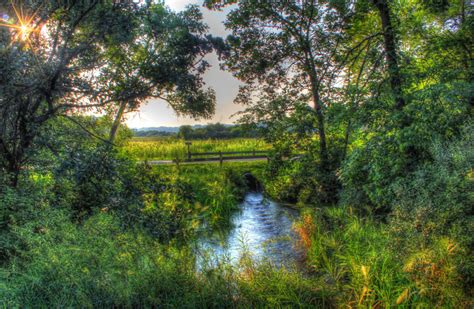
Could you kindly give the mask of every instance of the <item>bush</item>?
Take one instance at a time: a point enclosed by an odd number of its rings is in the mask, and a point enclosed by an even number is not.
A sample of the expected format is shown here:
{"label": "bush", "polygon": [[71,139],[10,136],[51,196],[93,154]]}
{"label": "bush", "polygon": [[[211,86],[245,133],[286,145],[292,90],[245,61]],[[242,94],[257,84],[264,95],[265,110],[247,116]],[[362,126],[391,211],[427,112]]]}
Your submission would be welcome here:
{"label": "bush", "polygon": [[189,250],[176,248],[172,246],[163,246],[141,233],[133,232],[122,232],[119,223],[110,214],[99,214],[90,218],[80,227],[58,218],[56,228],[47,228],[40,234],[34,232],[33,226],[27,225],[15,231],[28,244],[29,250],[25,250],[21,257],[13,261],[3,274],[7,288],[1,292],[0,298],[5,306],[44,307],[109,307],[113,306],[136,307],[158,306],[163,307],[201,307],[214,304],[225,303],[228,295],[217,286],[212,290],[201,286],[195,275],[194,260]]}
{"label": "bush", "polygon": [[277,157],[271,159],[266,177],[265,186],[266,192],[273,198],[277,200],[305,205],[312,204],[322,205],[327,205],[335,203],[337,196],[339,185],[334,170],[326,171],[321,170],[319,162],[318,155],[312,153],[302,155],[294,156],[288,160],[281,160]]}
{"label": "bush", "polygon": [[391,204],[394,210],[391,216],[391,227],[400,246],[425,248],[440,242],[440,238],[445,239],[445,247],[451,246],[453,256],[457,256],[458,260],[455,264],[456,271],[462,275],[466,287],[474,285],[474,253],[472,249],[474,245],[474,214],[472,210],[474,203],[474,176],[472,170],[474,163],[474,130],[469,127],[457,141],[447,144],[435,143],[431,149],[433,161],[420,166],[413,174],[401,181],[396,182],[392,186],[395,197]]}
{"label": "bush", "polygon": [[[6,263],[24,249],[25,245],[20,237],[19,239],[16,234],[12,233],[13,230],[25,224],[32,224],[35,231],[40,232],[43,228],[45,224],[48,224],[51,213],[51,203],[55,198],[53,191],[53,182],[50,176],[35,175],[22,180],[22,185],[18,188],[12,188],[6,185],[0,185],[0,265]],[[58,203],[56,209],[66,209],[65,205]]]}
{"label": "bush", "polygon": [[[380,214],[387,215],[391,210],[392,202],[398,198],[393,183],[403,183],[409,180],[413,173],[423,165],[433,163],[434,159],[432,149],[434,140],[443,143],[452,142],[461,137],[463,127],[469,127],[472,121],[466,114],[464,102],[450,98],[438,98],[429,89],[421,91],[406,107],[403,114],[394,114],[384,120],[385,125],[374,130],[362,129],[353,144],[357,145],[341,167],[339,174],[343,185],[342,202],[354,206],[370,206]],[[400,127],[399,121],[402,116],[409,119],[406,126]]]}

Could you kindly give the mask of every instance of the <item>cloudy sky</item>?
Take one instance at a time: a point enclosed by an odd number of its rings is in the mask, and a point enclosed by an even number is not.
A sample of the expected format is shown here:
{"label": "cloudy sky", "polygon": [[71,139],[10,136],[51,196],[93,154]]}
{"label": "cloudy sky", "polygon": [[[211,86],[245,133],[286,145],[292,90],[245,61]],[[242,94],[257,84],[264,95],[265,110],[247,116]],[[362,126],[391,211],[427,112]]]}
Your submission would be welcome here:
{"label": "cloudy sky", "polygon": [[[230,73],[220,70],[219,66],[219,62],[215,54],[210,54],[206,59],[212,66],[204,76],[207,86],[212,87],[216,92],[216,97],[217,101],[216,112],[213,118],[209,120],[194,121],[193,119],[182,117],[178,118],[172,109],[167,106],[166,102],[158,100],[151,100],[146,104],[142,105],[139,111],[128,114],[126,122],[128,126],[134,128],[164,126],[177,126],[187,124],[207,123],[212,122],[231,123],[236,120],[230,116],[243,108],[241,106],[233,104],[233,100],[238,91],[239,81],[234,78]],[[204,21],[210,28],[210,33],[217,36],[221,36],[225,37],[228,33],[223,24],[227,10],[221,12],[211,11],[202,7],[202,0],[165,0],[165,3],[172,9],[177,11],[182,10],[189,4],[197,4],[201,6],[201,10],[203,14]]]}

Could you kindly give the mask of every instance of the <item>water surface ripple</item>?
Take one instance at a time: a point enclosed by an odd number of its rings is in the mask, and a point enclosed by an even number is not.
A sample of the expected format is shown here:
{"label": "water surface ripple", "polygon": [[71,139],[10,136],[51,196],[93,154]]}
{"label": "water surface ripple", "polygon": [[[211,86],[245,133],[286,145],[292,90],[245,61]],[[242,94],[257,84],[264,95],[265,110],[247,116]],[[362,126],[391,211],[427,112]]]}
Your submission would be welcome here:
{"label": "water surface ripple", "polygon": [[244,253],[249,253],[254,260],[260,261],[264,260],[269,261],[278,266],[290,266],[296,263],[300,257],[300,253],[294,246],[296,236],[292,228],[293,223],[298,217],[298,211],[294,209],[281,205],[264,197],[262,193],[254,192],[246,193],[244,200],[240,205],[240,211],[236,211],[231,219],[231,225],[229,229],[223,232],[216,232],[201,238],[198,242],[198,250],[202,259],[203,252],[212,256],[211,260],[215,263],[219,261],[226,260],[236,264]]}

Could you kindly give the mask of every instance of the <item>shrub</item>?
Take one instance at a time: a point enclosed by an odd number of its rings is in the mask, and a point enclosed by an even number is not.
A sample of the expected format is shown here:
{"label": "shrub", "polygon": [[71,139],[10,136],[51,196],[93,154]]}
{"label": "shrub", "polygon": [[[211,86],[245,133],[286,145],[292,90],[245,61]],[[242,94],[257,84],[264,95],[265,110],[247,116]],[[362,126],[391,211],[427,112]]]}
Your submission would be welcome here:
{"label": "shrub", "polygon": [[[339,172],[340,178],[343,185],[342,202],[354,206],[370,206],[381,214],[386,215],[391,211],[392,202],[397,199],[393,184],[406,182],[423,165],[433,163],[434,159],[432,150],[433,142],[443,143],[452,142],[461,136],[463,127],[469,127],[472,121],[466,114],[464,102],[452,98],[438,97],[428,89],[420,92],[405,108],[403,115],[394,114],[384,120],[384,126],[371,130],[365,128],[359,132],[353,144],[358,146],[353,150],[344,163]],[[408,122],[407,126],[400,127],[400,117],[406,117]]]}
{"label": "shrub", "polygon": [[[406,177],[403,181],[397,181],[392,186],[395,197],[391,204],[394,210],[391,216],[391,228],[399,245],[404,247],[425,248],[437,245],[443,238],[454,248],[449,257],[458,260],[454,264],[457,272],[462,275],[466,287],[474,285],[474,253],[472,249],[474,245],[474,240],[472,236],[474,232],[474,215],[472,211],[472,205],[474,205],[474,179],[471,168],[474,164],[474,130],[470,128],[464,132],[461,138],[454,142],[447,144],[435,143],[431,149],[433,161],[420,166],[410,177]],[[444,249],[447,250],[448,244],[444,244]]]}

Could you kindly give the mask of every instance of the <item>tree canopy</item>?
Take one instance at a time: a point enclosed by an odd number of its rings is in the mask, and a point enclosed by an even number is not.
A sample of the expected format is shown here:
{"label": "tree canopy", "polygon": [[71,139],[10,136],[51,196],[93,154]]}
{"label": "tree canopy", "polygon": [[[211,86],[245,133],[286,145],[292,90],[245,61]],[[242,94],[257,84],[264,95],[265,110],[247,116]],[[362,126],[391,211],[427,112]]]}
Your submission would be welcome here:
{"label": "tree canopy", "polygon": [[209,66],[202,58],[212,50],[215,39],[206,35],[207,28],[202,22],[202,17],[197,7],[191,7],[180,13],[174,13],[161,4],[111,1],[31,1],[27,3],[15,2],[2,5],[2,11],[7,13],[5,23],[0,29],[0,61],[2,68],[0,79],[0,160],[1,168],[10,175],[13,183],[17,183],[18,173],[27,161],[33,144],[41,127],[48,121],[59,114],[69,115],[81,111],[108,111],[117,114],[109,136],[112,141],[123,114],[127,110],[134,110],[144,101],[151,98],[165,99],[177,113],[200,117],[208,117],[214,112],[215,98],[213,90],[204,88],[202,75]]}
{"label": "tree canopy", "polygon": [[[463,2],[447,1],[442,4],[423,1],[398,2],[385,0],[333,1],[209,1],[205,2],[209,8],[218,9],[233,4],[225,25],[232,32],[226,39],[229,49],[225,54],[225,67],[245,83],[235,101],[249,105],[240,118],[242,122],[258,124],[265,129],[267,138],[284,148],[282,152],[297,152],[318,149],[318,154],[312,158],[319,171],[325,174],[320,183],[327,192],[335,192],[338,186],[335,174],[347,157],[351,142],[376,129],[388,140],[398,145],[399,158],[404,158],[394,170],[401,172],[427,158],[426,145],[419,142],[428,135],[413,133],[431,129],[433,134],[444,135],[462,122],[459,117],[470,113],[472,109],[472,32],[472,9]],[[430,118],[445,115],[451,120],[441,121]],[[439,125],[428,129],[434,122]],[[431,99],[433,104],[425,104]]]}

